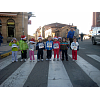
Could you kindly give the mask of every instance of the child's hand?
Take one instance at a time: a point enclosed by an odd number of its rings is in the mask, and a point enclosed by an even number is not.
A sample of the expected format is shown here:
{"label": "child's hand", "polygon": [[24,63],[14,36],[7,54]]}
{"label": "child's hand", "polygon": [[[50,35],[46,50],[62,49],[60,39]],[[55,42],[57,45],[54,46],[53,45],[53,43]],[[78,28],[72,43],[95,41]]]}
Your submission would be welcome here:
{"label": "child's hand", "polygon": [[36,51],[37,53],[37,50]]}

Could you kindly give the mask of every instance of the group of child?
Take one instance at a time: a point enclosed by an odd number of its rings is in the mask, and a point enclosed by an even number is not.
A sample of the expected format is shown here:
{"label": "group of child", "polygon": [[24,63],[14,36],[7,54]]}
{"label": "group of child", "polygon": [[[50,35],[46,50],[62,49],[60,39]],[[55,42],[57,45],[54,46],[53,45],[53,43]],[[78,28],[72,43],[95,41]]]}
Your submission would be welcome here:
{"label": "group of child", "polygon": [[[21,61],[23,61],[23,58],[26,62],[27,55],[27,51],[29,48],[29,52],[30,60],[31,62],[33,57],[33,62],[35,61],[34,52],[36,47],[37,57],[37,61],[40,61],[40,57],[42,62],[43,60],[43,50],[47,51],[47,56],[46,60],[50,60],[51,62],[52,52],[53,50],[54,52],[54,57],[53,61],[55,61],[56,60],[56,56],[57,54],[57,61],[59,61],[59,56],[60,54],[60,58],[63,62],[64,58],[64,54],[67,62],[68,60],[68,56],[67,51],[69,47],[69,46],[68,42],[67,42],[65,37],[62,38],[60,37],[57,38],[55,35],[54,40],[55,41],[51,41],[51,36],[48,36],[48,41],[46,42],[46,46],[45,44],[42,40],[42,38],[40,35],[38,38],[39,41],[36,43],[34,38],[33,38],[28,42],[30,42],[29,45],[29,47],[26,41],[26,37],[27,36],[23,35],[21,36],[21,40],[18,42],[16,38],[13,38],[9,44],[9,46],[12,46],[12,62],[16,61],[16,62],[18,61],[17,57],[18,47],[19,46],[21,53]],[[77,48],[79,44],[78,43],[77,41],[76,43],[76,39],[74,36],[73,41],[71,44],[72,52],[72,57],[73,61],[76,60],[77,60]]]}

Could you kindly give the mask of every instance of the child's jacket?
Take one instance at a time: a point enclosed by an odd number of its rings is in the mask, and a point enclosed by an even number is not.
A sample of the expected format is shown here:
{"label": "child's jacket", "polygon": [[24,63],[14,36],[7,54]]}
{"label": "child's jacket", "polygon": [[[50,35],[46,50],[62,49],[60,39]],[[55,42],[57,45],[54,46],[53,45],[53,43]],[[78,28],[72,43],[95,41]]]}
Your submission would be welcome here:
{"label": "child's jacket", "polygon": [[18,41],[15,43],[12,42],[12,44],[10,41],[9,46],[12,46],[12,51],[18,51],[18,47],[19,43]]}
{"label": "child's jacket", "polygon": [[63,50],[67,50],[69,46],[68,42],[61,42],[60,45],[60,49]]}
{"label": "child's jacket", "polygon": [[60,49],[60,45],[59,41],[57,41],[55,42],[54,40],[53,45],[53,49]]}
{"label": "child's jacket", "polygon": [[79,44],[77,43],[79,42],[74,43],[76,42],[72,42],[71,45],[71,49],[73,50],[77,50]]}
{"label": "child's jacket", "polygon": [[44,50],[45,49],[45,45],[44,42],[37,42],[36,46],[36,50]]}
{"label": "child's jacket", "polygon": [[22,50],[27,50],[28,49],[28,45],[25,41],[21,40],[19,46],[21,51]]}
{"label": "child's jacket", "polygon": [[34,51],[35,49],[35,44],[33,44],[29,43],[29,50]]}
{"label": "child's jacket", "polygon": [[46,48],[44,49],[51,50],[53,49],[53,42],[51,41],[47,41],[46,44]]}

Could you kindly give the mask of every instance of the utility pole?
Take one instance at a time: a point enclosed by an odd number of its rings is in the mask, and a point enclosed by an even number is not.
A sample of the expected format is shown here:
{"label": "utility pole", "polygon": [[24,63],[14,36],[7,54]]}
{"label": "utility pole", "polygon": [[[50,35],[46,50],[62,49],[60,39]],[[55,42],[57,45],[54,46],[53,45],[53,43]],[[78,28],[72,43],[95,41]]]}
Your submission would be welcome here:
{"label": "utility pole", "polygon": [[24,36],[24,12],[22,12],[22,32]]}

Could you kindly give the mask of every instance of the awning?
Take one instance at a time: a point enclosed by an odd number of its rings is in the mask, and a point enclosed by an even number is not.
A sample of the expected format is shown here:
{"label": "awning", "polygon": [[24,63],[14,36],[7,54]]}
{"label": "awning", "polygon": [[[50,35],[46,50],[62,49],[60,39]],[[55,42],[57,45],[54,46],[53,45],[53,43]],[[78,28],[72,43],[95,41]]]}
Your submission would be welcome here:
{"label": "awning", "polygon": [[17,15],[18,14],[8,13],[0,13],[0,16],[4,16],[5,17],[9,16],[16,17]]}

